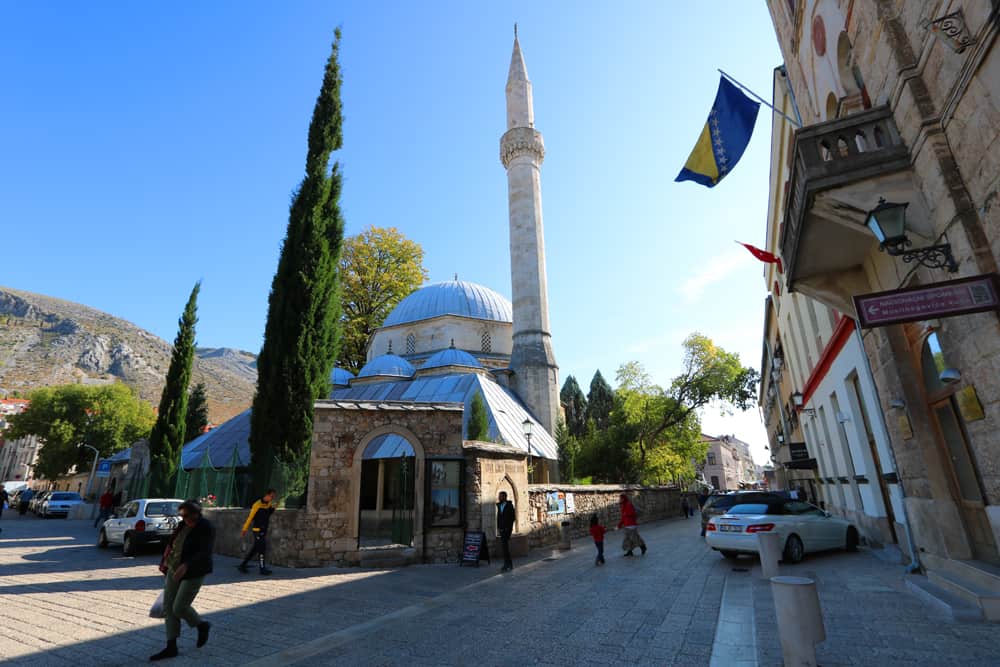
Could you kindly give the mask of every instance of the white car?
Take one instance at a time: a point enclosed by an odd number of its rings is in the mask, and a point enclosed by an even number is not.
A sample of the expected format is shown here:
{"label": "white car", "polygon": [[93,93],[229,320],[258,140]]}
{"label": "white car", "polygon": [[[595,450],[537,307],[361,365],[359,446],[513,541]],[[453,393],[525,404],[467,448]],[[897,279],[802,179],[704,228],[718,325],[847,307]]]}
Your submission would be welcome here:
{"label": "white car", "polygon": [[43,518],[48,518],[54,516],[58,516],[67,517],[71,508],[81,504],[83,501],[79,493],[63,491],[53,491],[38,505],[38,514]]}
{"label": "white car", "polygon": [[127,556],[133,556],[139,547],[149,544],[166,545],[175,529],[180,524],[179,507],[183,500],[177,499],[151,498],[131,500],[101,526],[98,537],[98,547],[105,548],[112,544],[122,544],[123,554]]}
{"label": "white car", "polygon": [[820,508],[800,500],[782,500],[763,503],[734,505],[726,514],[711,518],[706,527],[706,543],[727,558],[735,558],[740,554],[757,554],[759,549],[757,535],[766,531],[780,534],[783,547],[783,558],[785,562],[797,563],[808,553],[841,548],[851,551],[856,550],[859,542],[859,532],[849,521],[834,517]]}

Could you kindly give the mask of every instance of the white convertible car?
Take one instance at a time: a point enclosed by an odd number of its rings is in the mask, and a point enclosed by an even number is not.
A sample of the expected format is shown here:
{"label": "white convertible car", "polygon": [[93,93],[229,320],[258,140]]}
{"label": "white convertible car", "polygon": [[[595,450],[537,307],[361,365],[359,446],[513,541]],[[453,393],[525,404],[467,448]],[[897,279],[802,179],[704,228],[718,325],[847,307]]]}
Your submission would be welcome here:
{"label": "white convertible car", "polygon": [[855,526],[843,519],[833,517],[827,512],[806,502],[795,500],[784,500],[764,503],[735,505],[725,514],[711,518],[706,527],[706,543],[727,558],[734,558],[741,554],[759,553],[757,535],[764,532],[773,532],[782,536],[783,561],[795,563],[800,562],[806,553],[842,548],[851,551],[857,550],[859,534]]}

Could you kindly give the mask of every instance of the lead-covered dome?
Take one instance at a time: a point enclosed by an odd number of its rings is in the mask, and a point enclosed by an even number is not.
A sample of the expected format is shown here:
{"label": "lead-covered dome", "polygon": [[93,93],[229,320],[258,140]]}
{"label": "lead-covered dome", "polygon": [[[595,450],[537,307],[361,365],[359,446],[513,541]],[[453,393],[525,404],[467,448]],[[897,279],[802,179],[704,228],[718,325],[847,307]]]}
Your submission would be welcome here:
{"label": "lead-covered dome", "polygon": [[502,322],[512,322],[512,307],[511,302],[498,293],[484,286],[474,283],[456,280],[432,284],[417,290],[402,300],[384,321],[383,327],[387,327],[409,323],[440,316],[449,315]]}
{"label": "lead-covered dome", "polygon": [[373,359],[366,364],[358,373],[358,378],[375,377],[392,377],[409,378],[414,376],[415,370],[413,366],[403,358],[393,354],[384,354]]}
{"label": "lead-covered dome", "polygon": [[421,370],[428,369],[455,366],[475,368],[482,368],[482,366],[474,356],[463,350],[452,348],[442,350],[434,354],[421,366]]}
{"label": "lead-covered dome", "polygon": [[336,366],[331,372],[330,381],[331,385],[341,387],[349,386],[350,382],[355,376],[350,371]]}

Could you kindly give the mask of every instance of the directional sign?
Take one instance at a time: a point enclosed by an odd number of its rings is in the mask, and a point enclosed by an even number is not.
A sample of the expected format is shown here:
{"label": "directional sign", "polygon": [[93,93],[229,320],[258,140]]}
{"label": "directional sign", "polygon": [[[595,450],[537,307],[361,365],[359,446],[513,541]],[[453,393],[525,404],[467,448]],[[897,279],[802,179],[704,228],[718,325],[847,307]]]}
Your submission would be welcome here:
{"label": "directional sign", "polygon": [[111,461],[107,460],[100,460],[98,464],[95,475],[98,478],[106,478],[110,476],[111,466]]}
{"label": "directional sign", "polygon": [[904,289],[861,295],[853,297],[856,312],[862,327],[870,328],[900,323],[960,315],[1000,309],[1000,277],[995,272],[974,277]]}

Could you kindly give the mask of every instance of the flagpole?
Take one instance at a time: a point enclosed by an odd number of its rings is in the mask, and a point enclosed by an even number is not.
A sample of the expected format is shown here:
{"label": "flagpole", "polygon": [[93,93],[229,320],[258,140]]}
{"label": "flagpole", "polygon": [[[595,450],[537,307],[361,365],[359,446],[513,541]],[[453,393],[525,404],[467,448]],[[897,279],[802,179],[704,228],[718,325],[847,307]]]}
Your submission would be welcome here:
{"label": "flagpole", "polygon": [[733,77],[719,68],[717,71],[743,90],[755,98],[761,103],[768,107],[775,113],[781,116],[798,128],[802,127],[801,123],[775,108],[772,104],[768,102]]}

